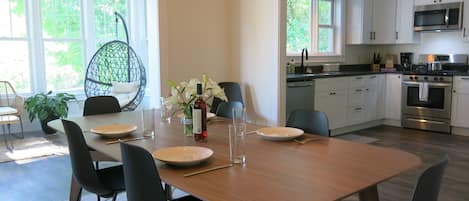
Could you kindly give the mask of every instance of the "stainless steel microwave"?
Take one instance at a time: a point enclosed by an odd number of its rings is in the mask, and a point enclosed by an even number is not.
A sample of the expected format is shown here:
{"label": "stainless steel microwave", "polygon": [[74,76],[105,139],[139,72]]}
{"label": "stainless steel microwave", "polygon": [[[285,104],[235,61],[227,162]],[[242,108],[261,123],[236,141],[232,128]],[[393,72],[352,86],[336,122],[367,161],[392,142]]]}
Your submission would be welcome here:
{"label": "stainless steel microwave", "polygon": [[455,3],[449,3],[426,5],[416,6],[414,16],[414,30],[417,31],[448,30],[456,30],[461,29],[462,25],[463,11],[463,2],[457,2]]}

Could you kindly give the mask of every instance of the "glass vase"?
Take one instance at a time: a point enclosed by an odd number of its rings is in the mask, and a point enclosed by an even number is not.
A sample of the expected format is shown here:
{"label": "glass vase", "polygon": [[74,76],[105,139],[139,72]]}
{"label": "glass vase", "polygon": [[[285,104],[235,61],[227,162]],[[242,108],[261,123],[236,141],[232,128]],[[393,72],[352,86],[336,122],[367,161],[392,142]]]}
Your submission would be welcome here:
{"label": "glass vase", "polygon": [[187,136],[192,136],[193,134],[193,126],[192,113],[191,109],[192,110],[190,106],[186,106],[183,111],[184,115],[183,123],[184,129],[184,134]]}

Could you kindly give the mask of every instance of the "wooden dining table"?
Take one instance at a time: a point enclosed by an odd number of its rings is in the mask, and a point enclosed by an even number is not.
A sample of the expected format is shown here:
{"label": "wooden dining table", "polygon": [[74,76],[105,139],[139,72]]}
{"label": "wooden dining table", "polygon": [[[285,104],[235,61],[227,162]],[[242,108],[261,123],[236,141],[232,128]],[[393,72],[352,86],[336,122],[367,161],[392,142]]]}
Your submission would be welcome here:
{"label": "wooden dining table", "polygon": [[[208,123],[208,137],[206,142],[195,142],[193,138],[184,134],[182,124],[174,120],[170,123],[161,120],[158,114],[152,115],[152,121],[146,117],[142,119],[142,112],[136,111],[81,117],[73,117],[67,119],[77,123],[82,128],[88,146],[105,155],[117,161],[121,161],[120,143],[110,144],[105,143],[110,140],[88,131],[95,126],[124,123],[137,125],[139,129],[132,133],[130,137],[143,136],[143,127],[154,129],[155,136],[141,140],[125,142],[145,148],[149,153],[165,147],[180,146],[198,146],[210,148],[215,152],[209,160],[198,165],[187,167],[177,167],[165,164],[155,159],[161,179],[168,184],[203,200],[220,201],[261,201],[265,200],[326,201],[340,200],[358,192],[360,201],[375,201],[379,200],[377,185],[406,171],[418,167],[422,162],[417,156],[400,150],[382,147],[308,134],[303,135],[303,138],[318,138],[303,144],[293,141],[269,141],[256,134],[246,135],[246,157],[247,161],[245,165],[234,165],[230,167],[188,177],[184,177],[185,174],[229,163],[228,125],[232,122],[228,119],[216,117]],[[64,132],[60,119],[49,123],[50,126],[59,131]],[[247,124],[247,131],[254,131],[265,126],[251,124]]]}

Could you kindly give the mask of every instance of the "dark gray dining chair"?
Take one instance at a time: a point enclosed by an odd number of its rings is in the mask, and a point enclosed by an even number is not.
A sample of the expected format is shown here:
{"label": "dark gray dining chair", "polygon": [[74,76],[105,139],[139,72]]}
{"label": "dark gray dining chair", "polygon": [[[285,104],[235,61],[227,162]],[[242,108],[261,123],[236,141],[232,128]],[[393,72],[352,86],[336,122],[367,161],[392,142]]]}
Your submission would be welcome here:
{"label": "dark gray dining chair", "polygon": [[93,96],[95,97],[90,97],[85,100],[84,107],[83,116],[102,114],[114,113],[121,112],[121,109],[118,100],[113,96]]}
{"label": "dark gray dining chair", "polygon": [[[87,191],[94,193],[98,196],[98,201],[100,200],[100,197],[112,197],[114,201],[115,201],[119,192],[125,191],[123,169],[121,165],[107,168],[95,169],[87,146],[81,128],[74,122],[62,119],[62,122],[67,140],[70,156],[72,171],[74,177],[81,186],[79,195],[80,194],[83,187]],[[77,196],[79,201],[81,196],[81,195]]]}
{"label": "dark gray dining chair", "polygon": [[[151,154],[143,148],[125,143],[120,143],[121,153],[123,164],[125,183],[128,201],[162,201],[171,200],[171,189],[163,189],[160,177],[154,160]],[[191,196],[186,196],[175,200],[180,201],[188,201],[192,200],[196,201],[200,200]],[[171,188],[168,184],[165,188]]]}
{"label": "dark gray dining chair", "polygon": [[440,189],[440,187],[444,172],[446,166],[448,162],[448,158],[446,155],[442,160],[425,169],[420,175],[417,180],[417,182],[412,195],[412,201],[437,201]]}
{"label": "dark gray dining chair", "polygon": [[288,118],[286,125],[287,127],[291,127],[298,128],[303,130],[307,133],[316,134],[323,136],[330,136],[329,125],[327,115],[323,112],[311,110],[302,109],[298,109],[293,111]]}
{"label": "dark gray dining chair", "polygon": [[[242,96],[241,89],[239,83],[233,82],[220,82],[218,85],[222,88],[223,88],[228,101],[237,101],[244,105],[243,97]],[[225,102],[223,100],[216,98],[214,98],[212,103],[212,107],[210,111],[210,112],[215,113],[216,113],[218,106],[221,102]]]}
{"label": "dark gray dining chair", "polygon": [[[88,97],[85,101],[84,105],[83,116],[103,114],[116,113],[121,112],[121,109],[118,100],[113,96],[95,96],[93,97]],[[89,148],[90,153],[92,157],[95,162],[96,169],[99,169],[99,161],[111,161],[111,159],[104,156],[93,149]]]}
{"label": "dark gray dining chair", "polygon": [[229,118],[233,118],[233,109],[235,109],[237,111],[242,111],[243,107],[243,105],[241,102],[235,101],[230,101],[226,102],[223,102],[219,103],[216,113],[215,113],[217,116]]}

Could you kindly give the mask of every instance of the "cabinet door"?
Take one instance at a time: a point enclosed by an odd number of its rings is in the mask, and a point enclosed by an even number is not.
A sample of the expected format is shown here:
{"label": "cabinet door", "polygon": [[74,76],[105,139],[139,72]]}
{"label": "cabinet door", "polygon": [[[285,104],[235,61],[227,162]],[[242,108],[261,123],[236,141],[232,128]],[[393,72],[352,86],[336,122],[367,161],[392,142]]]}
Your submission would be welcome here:
{"label": "cabinet door", "polygon": [[464,0],[464,7],[463,9],[465,13],[463,16],[463,26],[462,33],[463,39],[465,42],[469,42],[469,13],[468,15],[469,9],[469,0]]}
{"label": "cabinet door", "polygon": [[374,33],[372,43],[375,44],[391,44],[395,43],[395,31],[396,23],[395,25],[396,17],[396,0],[373,0],[373,18],[372,29]]}
{"label": "cabinet door", "polygon": [[385,118],[387,119],[400,120],[401,118],[401,109],[402,111],[401,104],[402,89],[401,86],[401,75],[397,74],[389,74],[387,75],[386,76],[386,85],[385,106]]}
{"label": "cabinet door", "polygon": [[453,92],[452,101],[452,108],[451,125],[453,126],[469,128],[469,120],[468,122],[469,116],[469,94],[467,93],[458,93],[457,90],[454,94]]}
{"label": "cabinet door", "polygon": [[396,43],[400,44],[413,43],[417,42],[418,38],[418,34],[414,32],[414,26],[413,28],[414,22],[414,1],[412,0],[397,0],[396,19]]}
{"label": "cabinet door", "polygon": [[371,121],[384,118],[383,117],[384,111],[380,102],[382,99],[381,95],[383,91],[382,85],[384,77],[381,75],[371,75],[373,76],[368,76],[366,85],[365,90],[365,94],[366,99],[364,107],[365,107],[366,115],[366,121]]}
{"label": "cabinet door", "polygon": [[347,11],[346,16],[347,24],[352,26],[347,26],[347,32],[346,34],[347,44],[366,44],[370,43],[371,37],[372,16],[372,12],[373,8],[372,6],[373,0],[346,0]]}
{"label": "cabinet door", "polygon": [[338,91],[322,92],[318,93],[315,97],[315,110],[324,112],[327,114],[329,122],[329,128],[332,129],[338,128],[346,126],[346,113],[347,113],[346,109],[347,101],[346,93],[343,89]]}

